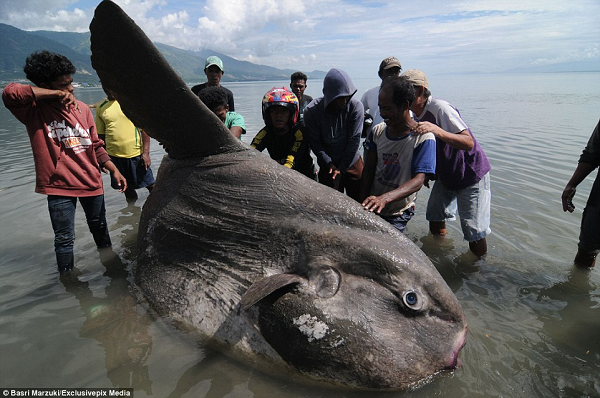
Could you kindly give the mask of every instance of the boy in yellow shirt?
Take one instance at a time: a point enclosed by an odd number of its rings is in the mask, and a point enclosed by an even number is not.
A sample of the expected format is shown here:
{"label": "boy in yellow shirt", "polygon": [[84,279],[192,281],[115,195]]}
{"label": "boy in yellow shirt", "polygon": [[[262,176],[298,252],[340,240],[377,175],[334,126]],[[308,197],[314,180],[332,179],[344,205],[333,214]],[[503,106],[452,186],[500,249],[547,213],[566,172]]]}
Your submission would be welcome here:
{"label": "boy in yellow shirt", "polygon": [[[95,105],[96,112],[95,121],[99,137],[105,141],[107,151],[112,161],[127,181],[127,188],[125,192],[126,199],[135,201],[137,197],[136,189],[145,188],[151,191],[155,182],[150,166],[151,162],[149,154],[150,144],[150,137],[132,123],[122,111],[120,105],[109,91],[105,91],[108,97]],[[116,182],[111,175],[111,187],[118,189]]]}

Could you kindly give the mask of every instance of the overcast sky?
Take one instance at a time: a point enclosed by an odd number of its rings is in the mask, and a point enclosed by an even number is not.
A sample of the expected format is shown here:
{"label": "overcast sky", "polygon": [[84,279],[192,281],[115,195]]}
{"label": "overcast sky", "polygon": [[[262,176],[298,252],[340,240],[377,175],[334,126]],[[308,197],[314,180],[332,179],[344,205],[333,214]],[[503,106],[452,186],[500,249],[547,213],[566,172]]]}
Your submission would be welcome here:
{"label": "overcast sky", "polygon": [[[568,62],[597,62],[600,70],[600,0],[463,0],[420,1],[384,0],[115,0],[153,40],[183,49],[194,50],[208,48],[238,59],[276,67],[311,71],[317,69],[326,71],[333,67],[344,69],[356,78],[376,76],[379,61],[392,54],[400,60],[404,69],[419,68],[430,74],[448,72],[502,71],[520,67]],[[0,21],[24,30],[87,31],[97,0],[0,0]]]}

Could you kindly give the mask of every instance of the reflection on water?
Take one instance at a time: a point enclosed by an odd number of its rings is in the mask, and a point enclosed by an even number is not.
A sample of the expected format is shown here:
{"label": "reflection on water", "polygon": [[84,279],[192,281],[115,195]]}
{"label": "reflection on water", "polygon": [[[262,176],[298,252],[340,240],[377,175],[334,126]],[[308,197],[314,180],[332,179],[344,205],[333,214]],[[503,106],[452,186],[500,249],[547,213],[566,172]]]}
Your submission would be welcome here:
{"label": "reflection on water", "polygon": [[150,319],[140,306],[127,279],[128,275],[126,264],[122,262],[118,255],[110,249],[100,249],[100,261],[106,269],[103,275],[111,279],[105,289],[105,297],[95,297],[87,281],[80,280],[81,272],[76,268],[70,275],[62,275],[60,279],[67,292],[73,294],[78,301],[86,319],[81,328],[79,335],[84,338],[94,339],[104,348],[106,370],[113,387],[128,388],[145,391],[148,395],[152,395],[151,383],[146,362],[152,350],[152,339],[148,332]]}
{"label": "reflection on water", "polygon": [[[600,381],[598,377],[600,368],[600,336],[598,324],[600,317],[600,300],[597,293],[598,284],[590,281],[590,270],[571,269],[567,280],[559,282],[548,288],[540,289],[537,297],[540,307],[538,313],[538,318],[543,324],[544,341],[538,345],[537,349],[546,351],[552,363],[562,364],[563,373],[553,375],[556,379],[561,380],[563,386],[562,391],[565,395],[574,396],[580,395],[597,396],[600,390]],[[573,376],[574,382],[564,375],[569,374]],[[552,350],[546,350],[550,344]]]}
{"label": "reflection on water", "polygon": [[[416,215],[408,226],[407,236],[427,254],[461,302],[469,322],[469,337],[460,357],[463,365],[453,372],[443,374],[414,391],[371,394],[377,397],[495,397],[600,396],[600,270],[578,270],[573,264],[581,215],[593,178],[579,185],[573,214],[562,213],[560,195],[599,116],[600,102],[600,73],[570,74],[568,83],[563,75],[505,76],[430,76],[433,95],[447,99],[459,108],[492,162],[492,234],[488,237],[489,254],[480,261],[469,253],[458,222],[448,222],[448,235],[441,239],[431,236],[423,214],[429,193],[425,187],[418,195]],[[80,273],[67,280],[59,280],[53,250],[53,237],[44,197],[33,193],[34,178],[31,152],[24,128],[4,108],[0,107],[0,286],[0,387],[134,387],[136,397],[364,397],[364,392],[343,391],[305,383],[301,378],[278,379],[204,348],[191,332],[175,329],[167,319],[156,318],[134,288],[129,273],[135,261],[138,221],[148,191],[139,189],[139,200],[128,204],[121,194],[111,190],[105,174],[107,216],[113,242],[112,251],[98,252],[89,234],[81,211],[76,216],[75,260]],[[242,141],[248,143],[261,127],[260,98],[271,86],[287,86],[288,82],[227,83],[236,98],[236,109],[245,116],[248,132]],[[103,95],[99,88],[76,91],[76,95],[87,103],[97,102]],[[157,170],[164,152],[154,141],[150,149],[153,165]],[[377,80],[356,80],[359,93],[378,84]],[[321,82],[312,81],[306,94],[319,97]],[[527,95],[515,96],[515,87]]]}

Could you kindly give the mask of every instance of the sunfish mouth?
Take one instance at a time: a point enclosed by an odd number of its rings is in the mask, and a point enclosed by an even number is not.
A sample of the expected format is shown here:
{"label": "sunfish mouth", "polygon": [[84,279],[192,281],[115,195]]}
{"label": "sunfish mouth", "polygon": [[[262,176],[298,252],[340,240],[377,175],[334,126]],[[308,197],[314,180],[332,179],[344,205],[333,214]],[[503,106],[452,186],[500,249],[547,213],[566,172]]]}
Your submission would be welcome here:
{"label": "sunfish mouth", "polygon": [[455,369],[463,365],[458,357],[461,350],[466,344],[466,339],[468,330],[466,327],[465,330],[457,337],[456,342],[454,346],[454,349],[450,355],[446,363],[445,369],[450,370]]}

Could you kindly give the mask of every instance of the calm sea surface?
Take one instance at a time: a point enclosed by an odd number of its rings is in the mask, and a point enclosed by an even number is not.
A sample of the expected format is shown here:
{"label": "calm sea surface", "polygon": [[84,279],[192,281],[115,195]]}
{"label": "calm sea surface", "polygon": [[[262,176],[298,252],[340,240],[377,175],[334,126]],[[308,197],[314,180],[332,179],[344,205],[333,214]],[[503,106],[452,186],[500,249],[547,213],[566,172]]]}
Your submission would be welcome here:
{"label": "calm sea surface", "polygon": [[[488,237],[489,253],[486,259],[475,261],[462,238],[458,222],[449,223],[449,236],[439,244],[429,235],[423,211],[430,192],[424,187],[420,194],[416,216],[409,224],[407,235],[429,256],[463,305],[469,324],[469,338],[461,354],[463,366],[451,373],[443,374],[414,391],[371,394],[383,397],[565,397],[600,396],[600,269],[589,271],[575,269],[572,262],[576,249],[580,218],[597,170],[577,189],[575,214],[563,214],[560,202],[561,191],[574,170],[580,154],[600,116],[600,73],[456,76],[430,76],[431,92],[457,106],[492,162],[492,234]],[[139,189],[140,200],[128,205],[122,196],[109,188],[109,177],[105,176],[107,214],[114,251],[100,256],[87,229],[81,208],[77,213],[75,252],[77,267],[81,270],[80,283],[67,287],[59,281],[53,249],[53,238],[45,196],[34,193],[35,176],[30,147],[24,127],[2,105],[0,119],[0,387],[134,387],[136,397],[361,397],[365,395],[272,378],[199,346],[193,336],[149,315],[145,305],[136,301],[126,270],[135,262],[138,220],[148,192]],[[247,144],[262,126],[260,99],[269,88],[289,84],[285,82],[226,83],[236,97],[236,110],[245,117],[248,133],[242,138]],[[101,89],[78,89],[75,96],[90,104],[103,98]],[[155,172],[163,155],[162,148],[153,141],[151,155]],[[309,81],[307,95],[320,96],[321,81]],[[378,80],[355,80],[360,95]]]}

